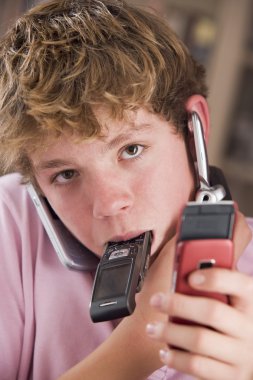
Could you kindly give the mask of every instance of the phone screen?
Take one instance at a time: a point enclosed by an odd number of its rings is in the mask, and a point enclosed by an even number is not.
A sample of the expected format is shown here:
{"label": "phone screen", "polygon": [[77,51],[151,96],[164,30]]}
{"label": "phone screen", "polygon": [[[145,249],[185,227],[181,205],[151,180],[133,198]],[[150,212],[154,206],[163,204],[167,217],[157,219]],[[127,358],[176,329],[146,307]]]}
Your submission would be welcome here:
{"label": "phone screen", "polygon": [[104,267],[100,274],[99,279],[94,290],[94,299],[99,300],[109,298],[119,297],[126,294],[131,264],[131,262],[127,263],[122,264],[124,265],[119,265],[111,267]]}

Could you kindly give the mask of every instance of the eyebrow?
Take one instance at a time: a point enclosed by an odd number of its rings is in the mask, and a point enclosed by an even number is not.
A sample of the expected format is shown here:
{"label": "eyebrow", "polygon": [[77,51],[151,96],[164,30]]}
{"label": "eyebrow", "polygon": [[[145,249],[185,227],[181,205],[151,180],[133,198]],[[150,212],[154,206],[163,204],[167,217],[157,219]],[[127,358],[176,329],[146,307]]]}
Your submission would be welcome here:
{"label": "eyebrow", "polygon": [[[35,170],[37,171],[41,171],[49,169],[57,169],[65,167],[69,167],[73,165],[73,162],[64,160],[65,159],[60,159],[56,158],[56,159],[42,161],[36,165],[35,166]],[[105,136],[99,139],[105,141],[105,151],[111,150],[119,145],[132,138],[133,134],[132,130],[121,133],[121,134],[118,135],[108,142]],[[140,132],[148,130],[150,126],[150,124],[143,124],[139,125],[135,125],[133,131],[136,131]]]}
{"label": "eyebrow", "polygon": [[139,125],[134,125],[134,128],[120,134],[111,140],[106,142],[106,150],[108,150],[112,149],[117,146],[132,138],[135,131],[139,132],[146,131],[150,128],[150,124],[141,124]]}
{"label": "eyebrow", "polygon": [[43,161],[41,162],[37,165],[35,165],[36,171],[44,170],[48,169],[57,168],[61,168],[65,166],[69,167],[70,165],[74,165],[69,161],[68,161],[61,159],[55,159],[53,160]]}

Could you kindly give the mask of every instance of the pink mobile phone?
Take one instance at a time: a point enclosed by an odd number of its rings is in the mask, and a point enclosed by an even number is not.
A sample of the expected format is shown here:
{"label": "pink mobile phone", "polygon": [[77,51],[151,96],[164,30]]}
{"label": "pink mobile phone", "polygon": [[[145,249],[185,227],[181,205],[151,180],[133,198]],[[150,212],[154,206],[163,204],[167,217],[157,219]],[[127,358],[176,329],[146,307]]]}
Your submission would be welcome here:
{"label": "pink mobile phone", "polygon": [[224,302],[228,302],[227,297],[219,293],[215,293],[198,291],[190,287],[188,283],[188,277],[191,272],[198,269],[206,269],[216,267],[232,269],[234,265],[233,240],[233,235],[235,220],[235,206],[233,201],[222,201],[216,204],[208,203],[204,204],[193,202],[189,202],[182,213],[179,229],[178,239],[176,249],[173,285],[174,290],[183,294],[212,297]]}

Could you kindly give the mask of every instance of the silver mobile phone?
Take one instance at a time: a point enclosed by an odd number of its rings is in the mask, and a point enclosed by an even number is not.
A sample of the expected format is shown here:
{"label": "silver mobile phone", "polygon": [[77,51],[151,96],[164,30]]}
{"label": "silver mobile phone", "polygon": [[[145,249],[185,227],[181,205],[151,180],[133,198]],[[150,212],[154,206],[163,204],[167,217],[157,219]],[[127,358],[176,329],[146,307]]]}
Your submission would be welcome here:
{"label": "silver mobile phone", "polygon": [[38,192],[30,182],[27,186],[28,192],[35,206],[39,216],[46,231],[52,244],[61,263],[68,268],[81,271],[88,271],[95,270],[100,260],[87,248],[76,239],[65,226],[51,207],[46,198],[38,194]]}

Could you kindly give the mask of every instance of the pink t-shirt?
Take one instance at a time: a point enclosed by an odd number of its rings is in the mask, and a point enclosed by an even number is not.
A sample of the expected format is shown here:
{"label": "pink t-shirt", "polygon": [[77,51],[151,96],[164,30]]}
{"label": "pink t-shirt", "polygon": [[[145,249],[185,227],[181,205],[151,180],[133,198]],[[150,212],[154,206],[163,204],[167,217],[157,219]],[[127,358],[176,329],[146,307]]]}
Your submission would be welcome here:
{"label": "pink t-shirt", "polygon": [[[113,322],[92,323],[89,314],[89,305],[94,273],[67,270],[59,261],[38,217],[35,209],[27,193],[25,186],[20,185],[20,176],[16,174],[11,174],[0,178],[0,326],[0,380],[54,380],[68,369],[80,361],[91,352],[109,336],[113,329]],[[189,376],[180,374],[169,368],[163,367],[150,376],[149,380],[170,380],[174,379],[189,380]],[[245,252],[239,263],[240,270],[253,275],[253,241]],[[253,220],[250,224],[253,229]]]}

